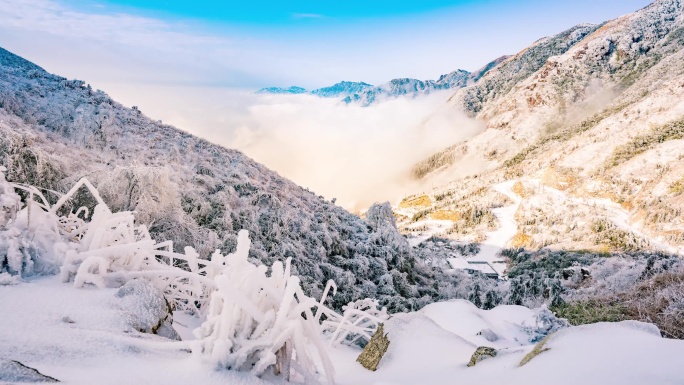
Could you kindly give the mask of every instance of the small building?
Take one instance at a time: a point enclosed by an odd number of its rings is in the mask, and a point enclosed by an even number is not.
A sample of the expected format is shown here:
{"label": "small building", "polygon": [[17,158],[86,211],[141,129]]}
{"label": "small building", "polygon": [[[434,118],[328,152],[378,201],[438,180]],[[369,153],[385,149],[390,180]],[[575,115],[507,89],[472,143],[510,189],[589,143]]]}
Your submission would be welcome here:
{"label": "small building", "polygon": [[463,270],[471,274],[479,273],[489,278],[496,279],[501,278],[499,274],[493,266],[489,262],[480,260],[468,259],[461,257],[457,258],[450,258],[449,262],[452,268],[459,270]]}

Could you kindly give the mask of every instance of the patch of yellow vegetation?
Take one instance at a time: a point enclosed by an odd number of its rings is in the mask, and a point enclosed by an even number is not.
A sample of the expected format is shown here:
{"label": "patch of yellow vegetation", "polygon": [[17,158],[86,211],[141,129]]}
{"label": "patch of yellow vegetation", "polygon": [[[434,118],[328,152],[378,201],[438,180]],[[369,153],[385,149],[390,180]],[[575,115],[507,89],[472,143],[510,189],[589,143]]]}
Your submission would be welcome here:
{"label": "patch of yellow vegetation", "polygon": [[523,183],[521,181],[517,181],[512,187],[512,191],[519,196],[523,198],[526,198],[532,195],[533,195],[533,191],[530,189],[525,187]]}
{"label": "patch of yellow vegetation", "polygon": [[684,178],[682,178],[682,179],[670,185],[669,191],[671,194],[678,195],[684,193]]}
{"label": "patch of yellow vegetation", "polygon": [[418,197],[412,198],[407,198],[401,201],[399,205],[400,208],[405,208],[432,207],[432,201],[429,196],[423,195]]}
{"label": "patch of yellow vegetation", "polygon": [[666,230],[661,232],[657,235],[660,235],[671,242],[678,243],[684,242],[684,231],[680,230]]}
{"label": "patch of yellow vegetation", "polygon": [[431,213],[430,212],[430,217],[435,220],[447,220],[455,222],[461,219],[460,213],[456,212],[457,211],[443,210],[437,210]]}
{"label": "patch of yellow vegetation", "polygon": [[[592,198],[607,199],[619,204],[633,205],[638,206],[638,202],[637,195],[626,196],[622,196],[616,191],[620,189],[620,186],[616,186],[614,182],[611,182],[609,177],[598,175],[591,177],[591,181],[587,180],[587,182],[592,182],[582,185],[580,183],[573,193],[574,197],[585,198]],[[631,201],[631,203],[626,203],[627,201]]]}
{"label": "patch of yellow vegetation", "polygon": [[397,222],[401,222],[409,220],[410,218],[404,215],[399,214],[395,213],[392,214]]}
{"label": "patch of yellow vegetation", "polygon": [[576,174],[570,169],[562,168],[548,167],[544,172],[542,178],[542,184],[559,190],[564,191],[572,187],[576,184],[578,178]]}
{"label": "patch of yellow vegetation", "polygon": [[606,254],[610,253],[613,251],[610,245],[603,243],[602,244],[598,244],[596,248],[595,247],[595,251],[599,253]]}
{"label": "patch of yellow vegetation", "polygon": [[512,239],[511,242],[511,246],[515,248],[525,247],[529,247],[532,246],[533,241],[532,237],[522,232],[518,232]]}
{"label": "patch of yellow vegetation", "polygon": [[632,211],[637,206],[630,200],[625,200],[621,205],[621,207],[628,211]]}
{"label": "patch of yellow vegetation", "polygon": [[522,205],[520,205],[514,214],[514,218],[516,222],[520,223],[524,221],[525,219],[525,213]]}

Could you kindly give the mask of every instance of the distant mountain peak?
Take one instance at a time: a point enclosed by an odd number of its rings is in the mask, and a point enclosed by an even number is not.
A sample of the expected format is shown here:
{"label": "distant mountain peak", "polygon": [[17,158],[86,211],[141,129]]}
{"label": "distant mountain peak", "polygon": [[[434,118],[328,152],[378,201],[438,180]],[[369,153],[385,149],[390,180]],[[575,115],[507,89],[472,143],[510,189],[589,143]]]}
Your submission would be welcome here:
{"label": "distant mountain peak", "polygon": [[363,82],[342,81],[330,86],[321,88],[311,91],[311,94],[322,97],[344,97],[353,94],[362,92],[373,88],[373,85]]}
{"label": "distant mountain peak", "polygon": [[303,94],[307,93],[307,90],[301,87],[295,86],[291,86],[287,88],[275,87],[271,87],[263,88],[255,92],[258,94]]}
{"label": "distant mountain peak", "polygon": [[442,75],[436,80],[421,80],[413,78],[396,78],[378,86],[374,86],[366,82],[342,81],[330,86],[321,88],[308,92],[302,88],[298,87],[283,88],[275,87],[263,88],[256,93],[261,94],[302,94],[306,93],[323,98],[338,98],[346,104],[356,103],[367,106],[379,101],[400,97],[408,97],[412,98],[438,91],[463,88],[473,84],[487,72],[508,58],[510,56],[501,56],[473,73],[460,69]]}

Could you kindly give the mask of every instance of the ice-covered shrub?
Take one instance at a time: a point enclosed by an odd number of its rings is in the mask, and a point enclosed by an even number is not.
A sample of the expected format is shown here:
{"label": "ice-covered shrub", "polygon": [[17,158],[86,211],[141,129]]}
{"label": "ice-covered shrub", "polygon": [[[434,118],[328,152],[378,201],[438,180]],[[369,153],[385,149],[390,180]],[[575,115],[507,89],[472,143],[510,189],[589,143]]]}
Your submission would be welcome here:
{"label": "ice-covered shrub", "polygon": [[[63,242],[63,238],[60,233],[58,217],[47,210],[48,204],[44,197],[35,187],[18,185],[8,183],[5,178],[5,168],[0,166],[0,273],[4,272],[18,276],[25,276],[55,272],[61,263]],[[14,189],[24,190],[27,196],[24,203]]]}
{"label": "ice-covered shrub", "polygon": [[0,226],[6,226],[11,220],[15,219],[17,211],[18,211],[21,204],[21,197],[14,191],[14,187],[8,182],[6,181],[5,172],[7,171],[5,167],[0,166]]}
{"label": "ice-covered shrub", "polygon": [[9,275],[11,274],[4,272],[6,273],[0,273],[0,286],[15,285],[19,283],[20,281],[18,277],[14,275]]}
{"label": "ice-covered shrub", "polygon": [[[113,213],[101,198],[97,189],[85,178],[81,179],[52,206],[35,186],[7,183],[3,167],[0,171],[0,273],[8,273],[17,276],[23,276],[61,271],[61,277],[64,282],[72,280],[78,288],[86,284],[93,284],[99,287],[117,287],[134,278],[143,277],[151,281],[157,289],[162,290],[175,309],[197,313],[202,309],[213,288],[212,278],[217,270],[213,261],[202,260],[192,247],[185,247],[185,254],[174,253],[172,241],[158,243],[151,238],[146,226],[138,224],[134,212],[128,211]],[[96,205],[91,215],[88,209],[83,207],[59,216],[84,187]],[[16,190],[23,192],[26,196],[23,202]]]}
{"label": "ice-covered shrub", "polygon": [[74,214],[62,218],[61,222],[65,232],[74,241],[68,249],[61,270],[61,278],[65,283],[73,279],[77,288],[89,283],[99,287],[120,286],[132,278],[143,277],[151,281],[156,287],[164,292],[167,298],[176,309],[197,313],[203,308],[213,287],[212,278],[216,271],[215,265],[220,262],[200,260],[199,255],[192,247],[185,247],[185,254],[173,253],[173,243],[169,241],[158,243],[152,239],[145,225],[137,224],[135,213],[130,211],[112,213],[107,205],[100,199],[98,191],[84,178],[50,210],[54,211],[82,186],[86,186],[96,198],[99,203],[95,208],[90,221],[86,223]]}
{"label": "ice-covered shrub", "polygon": [[201,353],[217,366],[239,370],[248,370],[259,376],[269,370],[277,375],[282,374],[287,378],[295,374],[309,376],[317,372],[313,349],[321,362],[329,383],[333,383],[333,367],[325,351],[316,314],[319,303],[303,293],[299,278],[290,274],[290,259],[284,263],[277,261],[272,265],[270,275],[266,266],[255,266],[248,261],[250,242],[247,231],[241,230],[238,236],[238,245],[235,252],[225,257],[225,266],[222,272],[214,278],[217,290],[212,294],[206,320],[195,333],[200,340],[196,351]]}
{"label": "ice-covered shrub", "polygon": [[[380,324],[389,319],[386,308],[380,308],[378,304],[377,300],[366,298],[366,299],[354,301],[343,307],[343,312],[341,316],[329,310],[325,313],[328,319],[322,322],[323,330],[331,333],[330,339],[332,343],[344,343],[349,345],[356,344],[365,346]],[[320,309],[324,311],[327,309]]]}
{"label": "ice-covered shrub", "polygon": [[143,166],[135,164],[127,167],[117,167],[105,176],[98,185],[98,189],[112,211],[136,211],[136,220],[163,232],[171,232],[163,229],[166,223],[178,223],[180,219],[178,188],[172,181],[168,168]]}
{"label": "ice-covered shrub", "polygon": [[529,326],[525,327],[526,332],[530,335],[530,342],[535,343],[547,336],[563,328],[569,327],[570,323],[566,320],[558,317],[545,306],[543,306],[535,310],[536,316],[536,324],[533,326]]}

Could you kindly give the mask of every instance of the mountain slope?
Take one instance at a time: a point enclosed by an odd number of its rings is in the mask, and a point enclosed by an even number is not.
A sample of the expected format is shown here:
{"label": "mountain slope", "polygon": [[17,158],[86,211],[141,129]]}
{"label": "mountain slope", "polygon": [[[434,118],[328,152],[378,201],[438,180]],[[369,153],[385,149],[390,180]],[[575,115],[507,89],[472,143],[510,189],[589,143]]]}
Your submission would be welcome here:
{"label": "mountain slope", "polygon": [[[660,0],[639,11],[605,23],[600,26],[579,26],[554,37],[540,40],[531,47],[499,64],[476,83],[455,93],[445,108],[459,109],[486,123],[489,129],[470,140],[447,149],[416,166],[414,176],[421,178],[448,177],[464,158],[480,167],[470,174],[478,177],[452,183],[436,190],[433,194],[467,194],[466,184],[474,190],[488,187],[503,180],[519,179],[518,192],[524,199],[515,217],[523,225],[512,246],[590,249],[608,251],[650,248],[672,251],[684,245],[684,204],[681,185],[684,169],[684,8],[681,0]],[[454,205],[447,199],[425,211],[448,210]],[[477,204],[479,197],[458,201],[459,205]]]}
{"label": "mountain slope", "polygon": [[507,93],[518,83],[527,78],[540,69],[550,57],[563,54],[575,44],[597,29],[600,26],[586,24],[577,26],[551,37],[542,38],[529,47],[514,56],[505,59],[481,77],[475,85],[466,89],[456,97],[455,103],[461,104],[463,109],[471,115],[479,114],[484,104],[492,102],[498,97]]}

